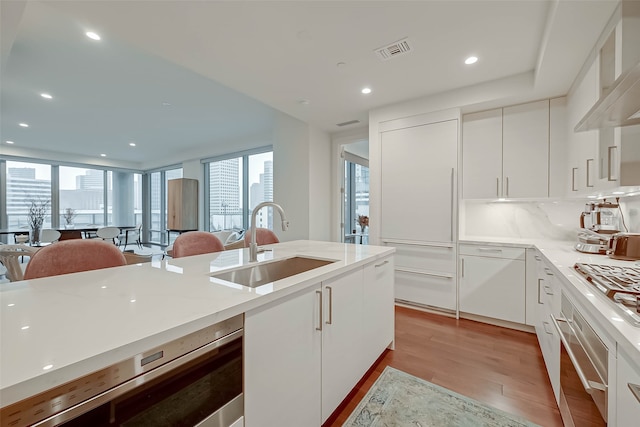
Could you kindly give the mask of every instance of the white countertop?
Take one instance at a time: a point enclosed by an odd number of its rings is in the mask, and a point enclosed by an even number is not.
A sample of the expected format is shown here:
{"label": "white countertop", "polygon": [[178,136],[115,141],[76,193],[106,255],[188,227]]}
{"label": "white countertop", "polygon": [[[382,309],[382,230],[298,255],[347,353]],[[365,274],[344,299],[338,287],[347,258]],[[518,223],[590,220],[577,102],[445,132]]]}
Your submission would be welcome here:
{"label": "white countertop", "polygon": [[621,348],[635,360],[640,361],[640,328],[623,319],[613,302],[572,269],[575,263],[583,263],[624,266],[640,268],[640,264],[635,262],[612,259],[605,255],[581,253],[573,249],[576,242],[529,239],[518,239],[483,237],[467,237],[463,240],[459,240],[461,244],[478,244],[495,245],[499,244],[520,247],[536,247],[553,267],[556,275],[562,275],[564,287],[568,292],[572,301],[577,304],[580,309],[597,331],[603,332],[616,342],[619,350]]}
{"label": "white countertop", "polygon": [[252,289],[211,278],[210,273],[248,264],[248,249],[237,250],[73,274],[0,285],[0,406],[5,406],[122,360],[225,319],[252,309],[317,283],[322,280],[392,253],[394,248],[313,241],[294,241],[267,246],[273,250],[259,254],[258,261],[291,257],[297,255],[338,261],[307,272]]}

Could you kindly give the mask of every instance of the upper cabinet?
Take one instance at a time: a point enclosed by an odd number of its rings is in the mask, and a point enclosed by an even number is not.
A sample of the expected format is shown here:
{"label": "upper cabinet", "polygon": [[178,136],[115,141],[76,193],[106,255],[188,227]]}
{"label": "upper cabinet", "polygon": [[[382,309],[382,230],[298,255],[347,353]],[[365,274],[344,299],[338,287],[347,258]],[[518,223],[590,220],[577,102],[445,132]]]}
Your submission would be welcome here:
{"label": "upper cabinet", "polygon": [[530,103],[465,115],[463,119],[462,151],[463,173],[462,197],[466,199],[507,198],[532,198],[549,197],[550,149],[550,116],[549,99]]}

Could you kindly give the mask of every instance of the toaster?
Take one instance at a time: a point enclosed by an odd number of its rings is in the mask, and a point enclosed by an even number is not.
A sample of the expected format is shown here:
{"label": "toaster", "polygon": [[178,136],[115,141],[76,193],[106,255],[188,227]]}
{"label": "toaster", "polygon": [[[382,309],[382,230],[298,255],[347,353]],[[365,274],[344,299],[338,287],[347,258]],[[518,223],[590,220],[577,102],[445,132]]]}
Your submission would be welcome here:
{"label": "toaster", "polygon": [[609,241],[609,247],[607,251],[608,256],[615,259],[628,260],[640,260],[640,233],[617,233],[612,235]]}

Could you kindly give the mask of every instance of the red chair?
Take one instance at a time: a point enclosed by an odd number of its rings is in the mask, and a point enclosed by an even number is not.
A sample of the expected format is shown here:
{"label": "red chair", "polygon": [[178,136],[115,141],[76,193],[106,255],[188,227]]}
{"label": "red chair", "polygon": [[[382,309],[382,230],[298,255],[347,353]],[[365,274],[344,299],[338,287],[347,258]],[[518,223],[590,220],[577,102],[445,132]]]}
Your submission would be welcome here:
{"label": "red chair", "polygon": [[[256,243],[258,246],[276,243],[279,243],[279,240],[275,233],[272,230],[264,228],[256,228]],[[251,236],[252,230],[248,230],[245,234],[244,239],[245,243],[245,247],[249,247],[251,242]]]}
{"label": "red chair", "polygon": [[126,259],[117,247],[112,244],[100,240],[73,239],[60,241],[42,248],[32,256],[27,265],[24,275],[24,280],[46,277],[126,265]]}
{"label": "red chair", "polygon": [[172,257],[177,258],[203,254],[224,251],[224,244],[214,235],[205,231],[191,231],[179,235],[175,240],[173,244]]}

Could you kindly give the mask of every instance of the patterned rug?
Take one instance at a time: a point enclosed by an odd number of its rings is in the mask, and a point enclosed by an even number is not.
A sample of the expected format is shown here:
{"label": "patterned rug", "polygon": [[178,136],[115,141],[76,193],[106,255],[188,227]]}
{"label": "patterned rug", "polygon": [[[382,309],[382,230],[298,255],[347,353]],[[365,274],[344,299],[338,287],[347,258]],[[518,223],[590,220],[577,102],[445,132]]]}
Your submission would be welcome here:
{"label": "patterned rug", "polygon": [[389,427],[393,426],[422,427],[536,427],[537,425],[481,403],[401,371],[387,366],[381,375],[343,425],[343,427]]}

